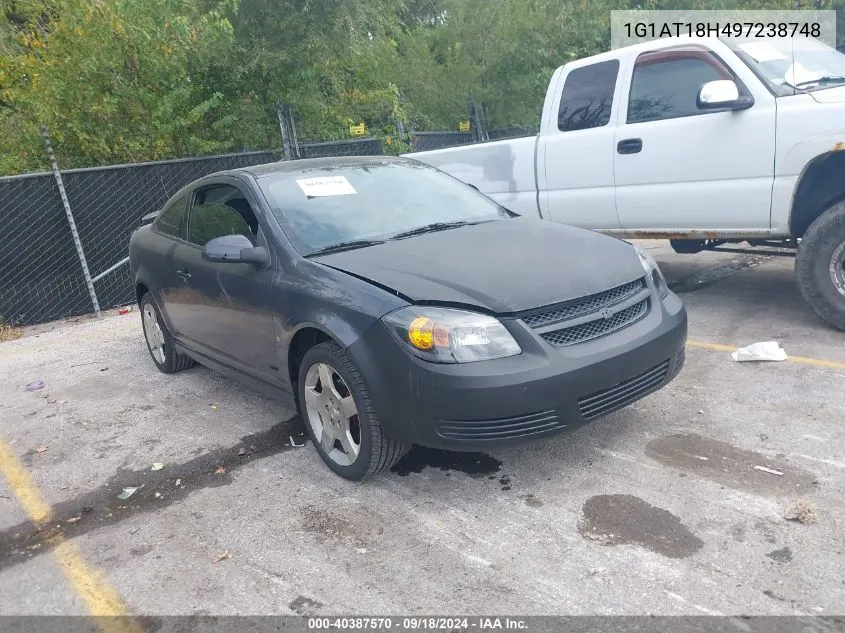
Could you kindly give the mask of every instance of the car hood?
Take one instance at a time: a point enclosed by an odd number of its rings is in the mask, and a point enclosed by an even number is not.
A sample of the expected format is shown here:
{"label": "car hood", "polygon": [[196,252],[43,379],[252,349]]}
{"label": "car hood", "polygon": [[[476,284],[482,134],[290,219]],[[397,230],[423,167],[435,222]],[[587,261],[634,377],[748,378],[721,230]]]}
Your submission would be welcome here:
{"label": "car hood", "polygon": [[819,90],[817,90],[810,92],[813,99],[820,103],[840,103],[845,102],[845,85],[831,88]]}
{"label": "car hood", "polygon": [[557,303],[603,291],[641,277],[645,274],[634,248],[621,240],[590,231],[547,221],[520,218],[490,222],[430,233],[364,248],[314,257],[313,260],[367,280],[403,295],[413,302],[472,305],[499,314],[513,313]]}

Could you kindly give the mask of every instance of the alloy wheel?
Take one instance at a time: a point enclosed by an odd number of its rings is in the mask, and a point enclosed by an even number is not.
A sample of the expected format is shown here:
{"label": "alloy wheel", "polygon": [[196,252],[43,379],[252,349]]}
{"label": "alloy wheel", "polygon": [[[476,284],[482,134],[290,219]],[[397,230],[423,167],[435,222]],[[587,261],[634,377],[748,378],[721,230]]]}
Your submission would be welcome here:
{"label": "alloy wheel", "polygon": [[349,466],[355,462],[360,452],[361,434],[357,408],[348,385],[335,369],[326,363],[318,362],[310,367],[305,377],[304,393],[306,414],[315,439],[329,458],[339,466]]}

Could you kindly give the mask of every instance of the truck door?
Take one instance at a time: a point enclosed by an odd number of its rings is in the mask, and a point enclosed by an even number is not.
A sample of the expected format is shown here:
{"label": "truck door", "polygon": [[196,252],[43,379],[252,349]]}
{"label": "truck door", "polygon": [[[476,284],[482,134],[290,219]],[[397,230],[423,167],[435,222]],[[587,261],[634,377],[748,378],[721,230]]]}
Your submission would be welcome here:
{"label": "truck door", "polygon": [[620,227],[615,204],[613,164],[614,158],[614,129],[611,123],[617,107],[614,98],[619,80],[620,60],[612,59],[575,67],[562,78],[562,88],[550,87],[552,103],[547,105],[538,145],[537,170],[540,209],[543,216],[553,220],[591,229],[616,229]]}
{"label": "truck door", "polygon": [[[776,111],[774,96],[766,91],[753,93],[713,51],[698,45],[688,45],[639,54],[622,100],[626,107],[619,117],[614,146],[614,167],[616,187],[616,204],[620,222],[624,229],[678,232],[690,229],[719,231],[766,230],[770,228],[770,211],[774,169]],[[698,104],[699,90],[705,82],[734,79],[741,95],[753,97],[754,103],[749,109],[701,109]]]}

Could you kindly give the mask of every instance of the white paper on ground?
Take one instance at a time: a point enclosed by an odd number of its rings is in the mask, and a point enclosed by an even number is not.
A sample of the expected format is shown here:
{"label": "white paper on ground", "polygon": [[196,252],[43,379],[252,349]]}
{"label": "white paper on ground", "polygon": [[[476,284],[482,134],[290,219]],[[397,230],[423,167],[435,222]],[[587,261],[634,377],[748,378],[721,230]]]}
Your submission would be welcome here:
{"label": "white paper on ground", "polygon": [[297,179],[297,183],[306,196],[311,197],[323,197],[356,194],[356,191],[344,176],[333,176],[331,177],[318,177],[301,179]]}
{"label": "white paper on ground", "polygon": [[755,343],[739,349],[731,353],[733,360],[738,362],[747,361],[783,361],[787,359],[786,351],[775,341],[769,341]]}

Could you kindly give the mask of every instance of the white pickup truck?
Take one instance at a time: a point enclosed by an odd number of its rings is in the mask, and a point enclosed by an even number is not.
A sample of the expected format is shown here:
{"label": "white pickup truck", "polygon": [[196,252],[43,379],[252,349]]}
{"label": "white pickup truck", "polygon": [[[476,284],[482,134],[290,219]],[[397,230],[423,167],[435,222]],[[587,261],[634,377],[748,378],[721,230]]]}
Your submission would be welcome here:
{"label": "white pickup truck", "polygon": [[518,213],[571,224],[627,238],[668,238],[677,252],[696,252],[732,242],[797,247],[796,272],[802,296],[826,322],[845,330],[845,55],[817,41],[757,40],[741,42],[704,38],[669,38],[623,48],[566,64],[553,72],[545,100],[539,136],[475,144],[409,155],[454,175]]}

